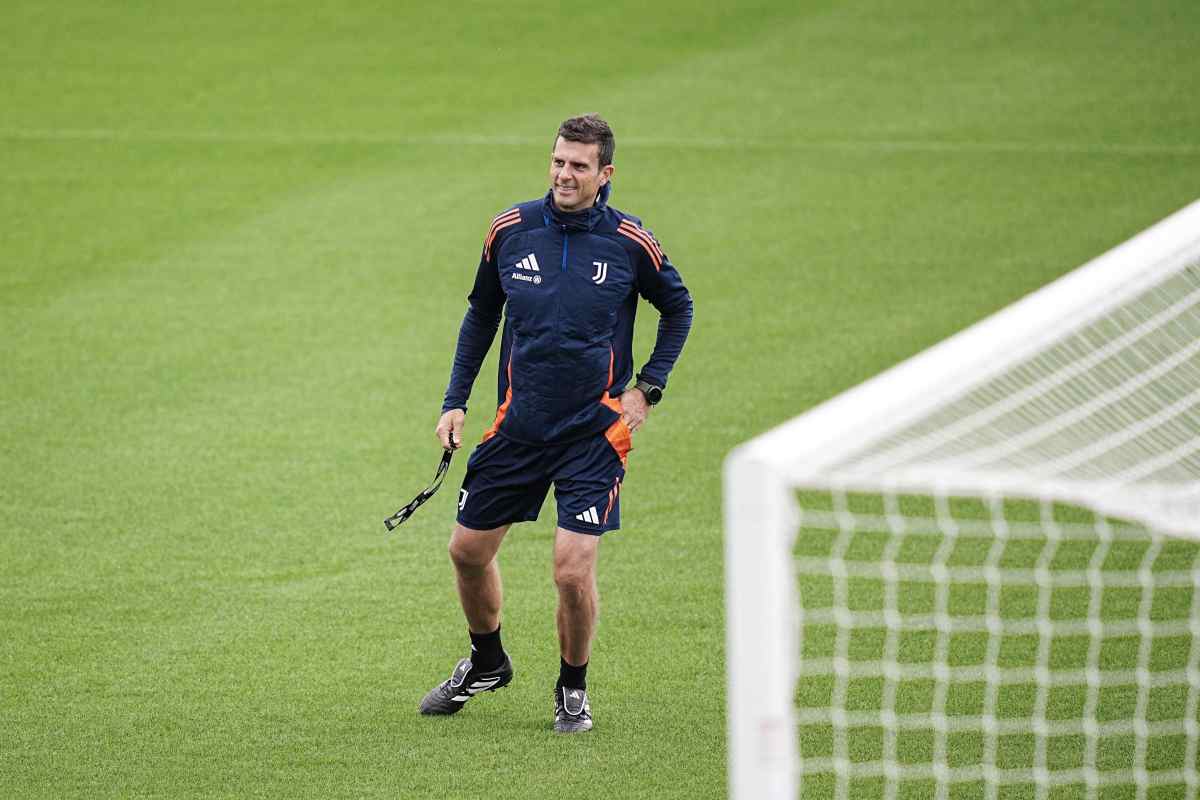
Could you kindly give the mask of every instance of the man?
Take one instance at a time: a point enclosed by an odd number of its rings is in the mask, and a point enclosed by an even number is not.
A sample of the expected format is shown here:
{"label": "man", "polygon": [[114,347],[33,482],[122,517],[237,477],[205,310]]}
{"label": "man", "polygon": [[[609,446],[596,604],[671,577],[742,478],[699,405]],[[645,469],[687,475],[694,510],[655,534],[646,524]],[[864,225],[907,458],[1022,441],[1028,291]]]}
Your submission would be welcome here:
{"label": "man", "polygon": [[[460,332],[437,434],[444,448],[460,447],[469,393],[504,313],[496,418],[470,458],[460,493],[459,510],[449,549],[471,641],[471,656],[458,662],[450,678],[430,691],[419,705],[422,714],[454,714],[476,694],[501,688],[511,682],[515,670],[500,641],[502,587],[496,554],[512,523],[535,520],[552,483],[559,512],[553,553],[561,672],[555,688],[555,730],[564,733],[586,731],[593,727],[585,680],[598,606],[596,563],[600,535],[619,527],[621,485],[632,436],[659,400],[691,326],[692,298],[655,238],[633,217],[607,206],[613,171],[614,136],[607,123],[595,114],[566,120],[558,129],[550,164],[550,189],[543,198],[514,206],[492,220]],[[633,326],[639,293],[660,312],[657,341],[634,386],[626,388],[633,376]]]}

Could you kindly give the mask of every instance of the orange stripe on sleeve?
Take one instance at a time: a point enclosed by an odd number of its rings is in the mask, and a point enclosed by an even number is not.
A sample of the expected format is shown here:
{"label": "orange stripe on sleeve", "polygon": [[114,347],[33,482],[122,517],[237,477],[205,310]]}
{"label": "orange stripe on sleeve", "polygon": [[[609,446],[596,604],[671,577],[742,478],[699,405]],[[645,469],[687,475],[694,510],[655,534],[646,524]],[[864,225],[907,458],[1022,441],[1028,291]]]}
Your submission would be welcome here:
{"label": "orange stripe on sleeve", "polygon": [[484,246],[484,255],[486,259],[491,259],[491,247],[499,231],[505,228],[520,223],[521,219],[519,209],[513,209],[512,212],[502,215],[495,220],[486,238]]}
{"label": "orange stripe on sleeve", "polygon": [[520,210],[515,208],[494,217],[490,227],[490,231],[494,231],[499,224],[513,219],[520,219]]}
{"label": "orange stripe on sleeve", "polygon": [[662,259],[653,247],[648,243],[647,239],[642,237],[635,229],[627,228],[623,224],[618,228],[618,232],[633,240],[639,244],[646,252],[655,266],[656,270],[661,270]]}
{"label": "orange stripe on sleeve", "polygon": [[650,232],[634,223],[630,220],[626,219],[621,221],[621,225],[625,227],[631,232],[637,234],[653,248],[660,258],[665,257],[660,245]]}

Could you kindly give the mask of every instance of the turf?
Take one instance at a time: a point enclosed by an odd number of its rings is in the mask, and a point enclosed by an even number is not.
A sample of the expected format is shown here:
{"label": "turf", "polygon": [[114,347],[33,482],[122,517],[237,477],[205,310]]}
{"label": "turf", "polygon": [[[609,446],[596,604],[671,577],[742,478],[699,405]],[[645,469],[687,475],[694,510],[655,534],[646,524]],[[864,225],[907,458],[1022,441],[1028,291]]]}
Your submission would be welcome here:
{"label": "turf", "polygon": [[[0,376],[0,797],[72,797],[722,797],[726,787],[719,463],[729,448],[984,316],[1193,200],[1200,173],[1194,2],[921,3],[580,4],[178,3],[10,3],[0,10]],[[696,326],[661,407],[635,442],[624,498],[624,531],[606,540],[601,557],[602,620],[589,679],[598,727],[586,737],[556,738],[549,729],[556,659],[549,557],[553,514],[513,531],[503,553],[506,642],[519,670],[516,683],[448,720],[419,719],[415,704],[465,650],[445,548],[454,496],[446,490],[389,539],[379,522],[430,478],[438,456],[432,433],[478,248],[492,214],[543,192],[550,137],[561,118],[592,109],[606,114],[618,135],[615,205],[644,217],[679,266],[696,300]],[[473,397],[467,433],[475,439],[491,419],[494,362],[488,361]],[[650,313],[638,328],[643,358],[654,331]]]}

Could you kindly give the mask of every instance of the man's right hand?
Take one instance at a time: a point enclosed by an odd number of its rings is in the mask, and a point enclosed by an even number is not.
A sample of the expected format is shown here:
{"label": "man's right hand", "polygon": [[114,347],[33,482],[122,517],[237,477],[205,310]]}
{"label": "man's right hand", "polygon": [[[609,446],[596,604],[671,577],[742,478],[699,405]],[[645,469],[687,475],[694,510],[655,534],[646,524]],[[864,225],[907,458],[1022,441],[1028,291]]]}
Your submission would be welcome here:
{"label": "man's right hand", "polygon": [[442,414],[436,428],[436,433],[444,450],[459,449],[462,445],[462,434],[465,422],[465,411],[461,409],[450,409]]}

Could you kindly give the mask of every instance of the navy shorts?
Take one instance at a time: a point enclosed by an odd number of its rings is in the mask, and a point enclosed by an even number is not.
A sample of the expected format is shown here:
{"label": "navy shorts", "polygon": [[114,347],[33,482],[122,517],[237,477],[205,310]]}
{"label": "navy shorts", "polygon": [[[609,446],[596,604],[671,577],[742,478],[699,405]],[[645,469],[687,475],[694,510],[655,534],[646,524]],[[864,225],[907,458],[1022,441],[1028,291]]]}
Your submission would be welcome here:
{"label": "navy shorts", "polygon": [[501,434],[494,435],[476,448],[469,459],[459,498],[458,523],[473,530],[487,530],[516,522],[536,520],[551,484],[555,486],[555,497],[558,509],[558,526],[575,532],[596,535],[619,528],[619,494],[625,471],[622,456],[603,431],[591,437],[560,445],[531,446],[507,439]]}

